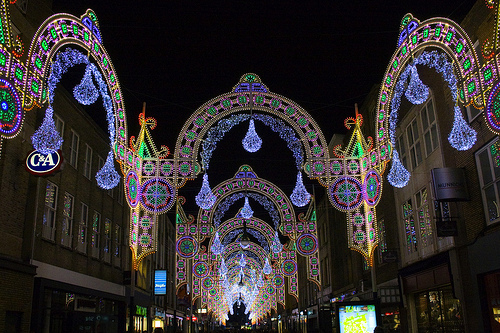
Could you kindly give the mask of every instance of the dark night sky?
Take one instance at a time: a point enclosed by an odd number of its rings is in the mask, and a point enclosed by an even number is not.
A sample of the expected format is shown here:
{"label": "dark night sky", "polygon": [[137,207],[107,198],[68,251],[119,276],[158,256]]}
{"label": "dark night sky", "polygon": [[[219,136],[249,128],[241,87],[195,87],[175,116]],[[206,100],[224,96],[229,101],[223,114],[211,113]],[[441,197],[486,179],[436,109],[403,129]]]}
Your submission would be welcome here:
{"label": "dark night sky", "polygon": [[[128,135],[136,135],[135,126],[143,102],[147,103],[146,115],[156,117],[159,125],[153,133],[157,145],[164,144],[174,149],[176,138],[184,123],[192,113],[205,102],[221,94],[229,92],[243,74],[250,72],[257,73],[271,91],[285,96],[305,108],[315,119],[329,140],[334,132],[344,132],[343,119],[354,114],[354,103],[361,104],[372,86],[380,82],[396,45],[400,21],[408,11],[421,20],[441,16],[460,22],[473,5],[475,0],[432,0],[338,1],[334,0],[278,1],[267,0],[241,1],[194,1],[188,0],[130,1],[54,0],[54,10],[80,16],[89,7],[95,11],[99,20],[104,45],[110,55],[122,86],[130,131]],[[244,162],[264,161],[266,167],[287,172],[279,162],[271,163],[275,155],[255,156]],[[214,156],[212,161],[219,157],[227,164],[236,156]],[[233,139],[241,141],[244,133]],[[232,169],[227,172],[231,177],[236,170]],[[290,158],[285,152],[280,158]]]}

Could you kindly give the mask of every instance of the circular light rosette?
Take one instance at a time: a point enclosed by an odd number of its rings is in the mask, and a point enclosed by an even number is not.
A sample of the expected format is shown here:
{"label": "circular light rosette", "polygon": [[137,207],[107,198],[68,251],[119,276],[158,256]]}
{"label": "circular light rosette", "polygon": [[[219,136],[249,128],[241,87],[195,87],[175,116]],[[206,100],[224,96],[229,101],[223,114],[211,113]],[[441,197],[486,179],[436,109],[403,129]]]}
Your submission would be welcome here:
{"label": "circular light rosette", "polygon": [[362,203],[363,199],[363,193],[362,186],[359,180],[353,177],[346,176],[337,179],[329,188],[328,192],[331,203],[337,208],[342,211],[349,211],[355,209]]}
{"label": "circular light rosette", "polygon": [[128,203],[131,208],[135,208],[137,205],[139,201],[140,194],[139,181],[138,177],[135,171],[131,170],[132,171],[129,171],[126,177],[125,182],[126,198]]}
{"label": "circular light rosette", "polygon": [[142,185],[140,193],[141,202],[145,209],[153,213],[161,213],[166,211],[171,208],[175,201],[176,191],[175,187],[167,180],[162,178],[152,178],[147,181]]}
{"label": "circular light rosette", "polygon": [[205,290],[209,290],[213,288],[214,286],[214,281],[211,277],[207,277],[202,280],[202,285]]}
{"label": "circular light rosette", "polygon": [[365,199],[366,203],[371,206],[375,206],[378,202],[380,198],[382,184],[381,182],[381,178],[377,171],[371,169],[366,175],[363,183],[363,187]]}
{"label": "circular light rosette", "polygon": [[197,277],[198,278],[202,278],[207,276],[209,272],[209,270],[208,265],[204,262],[198,262],[193,265],[193,275]]}
{"label": "circular light rosette", "polygon": [[284,260],[282,264],[282,271],[284,275],[289,276],[290,276],[296,273],[297,269],[297,265],[295,261],[288,259],[286,260]]}
{"label": "circular light rosette", "polygon": [[312,254],[316,251],[318,247],[318,243],[316,238],[314,235],[310,234],[303,234],[298,238],[296,243],[298,252],[305,256],[311,255]]}
{"label": "circular light rosette", "polygon": [[3,79],[0,79],[0,135],[6,137],[14,137],[20,130],[24,119],[24,115],[21,102],[14,86],[9,82]]}
{"label": "circular light rosette", "polygon": [[176,250],[179,255],[184,258],[190,258],[194,256],[197,252],[198,250],[198,244],[196,240],[192,237],[190,236],[186,236],[179,238],[179,239],[176,244]]}

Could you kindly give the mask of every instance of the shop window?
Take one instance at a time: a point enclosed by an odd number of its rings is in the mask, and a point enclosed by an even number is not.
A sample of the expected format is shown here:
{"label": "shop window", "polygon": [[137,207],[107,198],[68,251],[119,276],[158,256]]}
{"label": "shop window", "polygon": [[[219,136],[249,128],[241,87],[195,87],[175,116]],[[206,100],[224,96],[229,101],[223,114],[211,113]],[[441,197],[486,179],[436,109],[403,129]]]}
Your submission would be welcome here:
{"label": "shop window", "polygon": [[111,261],[111,234],[112,222],[108,219],[105,220],[104,231],[104,243],[103,254],[103,258],[105,262],[110,263]]}
{"label": "shop window", "polygon": [[447,287],[438,288],[415,294],[415,304],[418,332],[465,332],[463,322],[460,301],[453,297],[451,286],[445,286]]}
{"label": "shop window", "polygon": [[49,240],[54,241],[55,237],[55,222],[57,205],[57,201],[58,187],[54,184],[48,181],[47,180],[45,199],[45,203],[43,219],[42,232],[42,237]]}
{"label": "shop window", "polygon": [[495,158],[496,158],[497,150],[496,144],[498,141],[498,137],[480,150],[475,154],[478,173],[482,192],[483,204],[487,220],[486,223],[491,224],[500,221],[500,213],[499,209],[500,195],[500,168],[496,167]]}
{"label": "shop window", "polygon": [[63,214],[62,226],[61,237],[61,243],[63,246],[71,248],[72,244],[73,223],[74,197],[68,193],[65,193],[64,201]]}
{"label": "shop window", "polygon": [[496,272],[489,274],[485,275],[483,279],[483,293],[482,298],[487,306],[487,313],[485,314],[485,318],[489,325],[492,333],[500,333],[500,272]]}
{"label": "shop window", "polygon": [[94,211],[94,213],[92,221],[92,226],[91,247],[91,253],[92,257],[97,258],[99,258],[101,235],[100,231],[101,227],[101,215],[98,211]]}
{"label": "shop window", "polygon": [[379,263],[383,263],[383,253],[387,251],[388,249],[386,239],[386,231],[385,226],[384,219],[382,219],[378,221],[379,236],[379,244],[378,248],[379,258]]}

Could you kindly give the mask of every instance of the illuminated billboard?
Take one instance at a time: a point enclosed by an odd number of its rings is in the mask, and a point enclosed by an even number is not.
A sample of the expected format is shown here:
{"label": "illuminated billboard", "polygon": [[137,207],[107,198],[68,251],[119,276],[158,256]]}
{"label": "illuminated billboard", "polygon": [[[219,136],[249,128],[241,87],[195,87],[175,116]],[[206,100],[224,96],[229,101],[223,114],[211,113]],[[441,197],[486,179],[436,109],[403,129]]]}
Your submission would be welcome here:
{"label": "illuminated billboard", "polygon": [[337,303],[337,323],[341,333],[372,333],[377,325],[378,317],[378,308],[375,303],[376,302],[345,302]]}
{"label": "illuminated billboard", "polygon": [[155,270],[154,283],[154,294],[157,295],[166,295],[166,291],[167,277],[166,270]]}

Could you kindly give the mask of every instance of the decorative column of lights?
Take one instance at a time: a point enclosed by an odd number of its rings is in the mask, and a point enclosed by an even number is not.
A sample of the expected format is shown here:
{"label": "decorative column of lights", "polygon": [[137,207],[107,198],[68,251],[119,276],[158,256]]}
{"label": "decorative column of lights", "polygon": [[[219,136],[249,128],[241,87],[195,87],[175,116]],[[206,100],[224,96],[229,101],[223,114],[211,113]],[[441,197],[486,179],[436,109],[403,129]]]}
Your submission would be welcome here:
{"label": "decorative column of lights", "polygon": [[263,268],[262,272],[267,275],[271,274],[272,272],[272,268],[269,262],[269,259],[267,258],[266,257],[266,261]]}
{"label": "decorative column of lights", "polygon": [[240,258],[238,262],[241,267],[242,267],[246,266],[246,262],[244,253],[242,252],[240,256]]}
{"label": "decorative column of lights", "polygon": [[[396,129],[401,98],[405,90],[405,83],[409,75],[414,73],[415,65],[424,65],[434,69],[441,74],[443,78],[448,84],[453,100],[457,100],[457,80],[453,72],[453,67],[452,63],[448,62],[445,54],[441,54],[435,51],[424,52],[413,61],[401,74],[395,86],[394,95],[391,102],[391,111],[389,119],[389,135],[392,146],[395,147],[396,141]],[[451,145],[458,150],[467,150],[471,148],[475,142],[476,138],[476,133],[463,119],[460,112],[455,109],[455,116],[454,125],[448,138]],[[389,182],[396,187],[404,187],[408,183],[410,175],[399,160],[399,153],[393,148],[393,161],[388,177]],[[412,93],[405,95],[410,97],[414,102],[425,101],[422,96],[415,96],[415,91],[421,91],[422,95],[429,92],[421,88],[414,88]],[[413,79],[414,83],[421,80]],[[417,86],[418,82],[413,84]]]}
{"label": "decorative column of lights", "polygon": [[226,211],[238,200],[246,196],[258,202],[263,208],[267,210],[272,220],[273,220],[274,228],[278,228],[280,219],[279,215],[275,208],[275,204],[266,197],[262,195],[255,193],[250,193],[246,194],[243,192],[239,192],[231,195],[226,198],[217,206],[217,210],[214,215],[213,222],[215,228],[218,228],[220,224],[220,221],[223,217]]}
{"label": "decorative column of lights", "polygon": [[276,254],[281,252],[283,248],[283,246],[280,242],[279,236],[277,231],[275,231],[275,235],[271,245],[271,248],[272,252]]}
{"label": "decorative column of lights", "polygon": [[240,212],[243,218],[248,219],[252,218],[254,212],[250,206],[248,198],[248,196],[245,196],[245,200],[244,205]]}
{"label": "decorative column of lights", "polygon": [[49,102],[42,125],[32,136],[32,141],[34,149],[46,154],[60,149],[63,141],[55,127],[52,104],[54,99],[54,91],[63,74],[65,74],[69,68],[79,64],[87,64],[82,82],[74,88],[74,97],[82,104],[89,105],[95,102],[98,96],[97,90],[93,83],[91,73],[99,86],[99,91],[101,95],[106,113],[110,143],[110,149],[104,166],[97,172],[96,177],[99,186],[105,189],[112,189],[118,184],[120,178],[114,167],[113,147],[115,142],[115,123],[112,103],[108,93],[107,85],[103,79],[101,74],[95,65],[90,63],[87,56],[76,50],[69,48],[62,52],[58,53],[51,67],[48,83],[48,96]]}
{"label": "decorative column of lights", "polygon": [[213,254],[218,255],[219,255],[224,252],[224,247],[221,242],[219,236],[219,232],[217,231],[213,242],[211,248],[210,248]]}
{"label": "decorative column of lights", "polygon": [[304,185],[301,172],[299,171],[297,174],[297,178],[295,187],[291,195],[290,194],[290,199],[294,205],[298,207],[302,207],[308,204],[311,198],[311,196],[307,191]]}
{"label": "decorative column of lights", "polygon": [[195,200],[197,205],[201,208],[207,210],[211,209],[217,199],[217,197],[213,194],[208,181],[208,175],[206,172],[203,176],[202,186],[198,194],[196,195]]}

